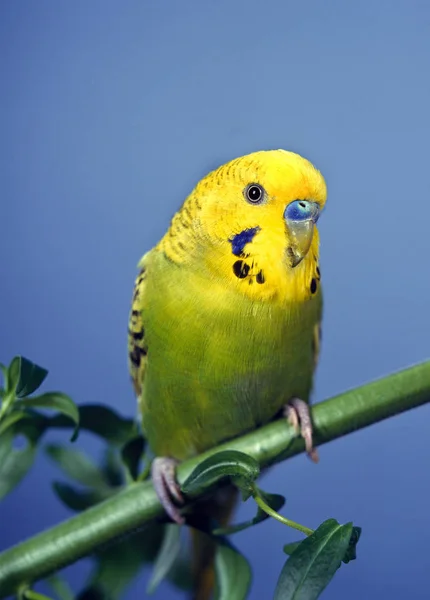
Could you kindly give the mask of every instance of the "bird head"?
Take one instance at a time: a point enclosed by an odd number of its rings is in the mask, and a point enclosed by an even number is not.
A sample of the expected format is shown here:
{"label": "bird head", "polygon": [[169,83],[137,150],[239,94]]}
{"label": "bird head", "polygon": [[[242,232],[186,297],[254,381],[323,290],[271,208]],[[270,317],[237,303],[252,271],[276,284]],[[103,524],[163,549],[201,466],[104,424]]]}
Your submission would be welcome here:
{"label": "bird head", "polygon": [[[171,254],[179,255],[176,231],[183,233],[182,244],[184,252],[199,264],[203,261],[205,266],[211,273],[235,280],[239,286],[245,279],[248,283],[272,280],[272,289],[279,288],[283,281],[285,290],[284,296],[293,293],[293,287],[308,289],[318,265],[318,233],[316,224],[326,201],[326,185],[321,173],[306,159],[297,154],[283,150],[255,152],[231,161],[211,172],[199,182],[174,219],[170,233]],[[255,295],[257,289],[249,287],[247,294]],[[300,295],[307,298],[307,292]],[[263,286],[258,286],[261,294]]]}
{"label": "bird head", "polygon": [[232,250],[238,250],[251,242],[260,245],[264,241],[268,251],[274,246],[284,255],[285,267],[295,269],[307,255],[315,238],[317,242],[316,224],[326,201],[326,185],[321,173],[306,159],[297,154],[283,150],[256,152],[234,160],[222,166],[205,177],[197,186],[194,192],[199,201],[201,208],[198,218],[202,226],[202,233],[217,244],[234,240]]}

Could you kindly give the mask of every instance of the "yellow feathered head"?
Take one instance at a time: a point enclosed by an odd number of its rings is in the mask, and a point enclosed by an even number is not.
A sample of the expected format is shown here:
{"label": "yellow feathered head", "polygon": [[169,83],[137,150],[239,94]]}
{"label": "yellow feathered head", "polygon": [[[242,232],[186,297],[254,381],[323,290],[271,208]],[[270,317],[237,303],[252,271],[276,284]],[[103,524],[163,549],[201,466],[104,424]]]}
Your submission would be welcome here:
{"label": "yellow feathered head", "polygon": [[232,246],[233,253],[239,255],[245,250],[245,246],[252,241],[263,249],[263,243],[266,247],[266,254],[271,254],[270,248],[284,251],[287,264],[292,268],[296,267],[303,259],[310,249],[313,241],[318,245],[318,236],[315,226],[320,213],[326,202],[326,186],[323,176],[309,161],[297,154],[283,150],[273,150],[256,152],[233,160],[207,175],[196,187],[193,194],[198,200],[200,208],[198,217],[203,235],[209,237],[216,244],[229,240]]}

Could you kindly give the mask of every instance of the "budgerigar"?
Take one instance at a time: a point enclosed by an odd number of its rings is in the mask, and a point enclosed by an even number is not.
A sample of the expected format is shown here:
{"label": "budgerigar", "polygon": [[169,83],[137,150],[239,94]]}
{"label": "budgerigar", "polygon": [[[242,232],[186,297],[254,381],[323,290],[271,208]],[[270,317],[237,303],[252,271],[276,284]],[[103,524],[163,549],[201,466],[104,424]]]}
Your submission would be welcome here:
{"label": "budgerigar", "polygon": [[177,462],[267,423],[282,411],[301,432],[309,455],[317,460],[308,405],[319,348],[322,307],[319,260],[319,239],[316,223],[326,200],[326,185],[321,173],[309,162],[297,154],[283,150],[256,152],[233,160],[212,172],[199,182],[175,215],[166,234],[157,245],[143,256],[135,285],[129,327],[129,363],[146,437],[157,458],[153,461],[152,476],[156,490],[169,516],[179,523],[183,521],[179,508],[182,497],[174,475]]}

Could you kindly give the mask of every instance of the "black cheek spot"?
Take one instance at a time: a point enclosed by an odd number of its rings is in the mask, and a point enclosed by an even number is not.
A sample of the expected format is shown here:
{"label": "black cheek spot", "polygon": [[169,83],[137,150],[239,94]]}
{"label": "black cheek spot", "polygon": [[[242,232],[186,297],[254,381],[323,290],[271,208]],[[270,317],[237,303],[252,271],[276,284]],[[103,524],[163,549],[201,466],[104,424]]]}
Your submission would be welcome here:
{"label": "black cheek spot", "polygon": [[250,266],[240,259],[233,264],[233,271],[236,276],[237,277],[241,279],[245,278],[248,274],[250,270]]}
{"label": "black cheek spot", "polygon": [[317,281],[314,277],[311,281],[310,288],[311,294],[315,294],[317,290]]}
{"label": "black cheek spot", "polygon": [[138,368],[139,367],[141,363],[141,359],[146,356],[148,352],[146,347],[144,347],[134,346],[132,351],[129,354],[130,361],[132,362],[134,366]]}
{"label": "black cheek spot", "polygon": [[[134,310],[133,310],[131,314],[130,322],[134,325],[140,320],[140,314],[138,311]],[[131,335],[131,331],[129,330],[130,335]]]}
{"label": "black cheek spot", "polygon": [[257,283],[262,284],[265,282],[265,278],[262,270],[261,270],[257,273],[256,278]]}
{"label": "black cheek spot", "polygon": [[144,330],[143,328],[137,331],[134,331],[130,329],[129,330],[129,335],[133,337],[134,340],[139,341],[143,339],[144,337]]}
{"label": "black cheek spot", "polygon": [[139,367],[141,362],[141,356],[138,348],[135,347],[132,352],[129,353],[129,357],[131,362],[132,362],[135,367]]}

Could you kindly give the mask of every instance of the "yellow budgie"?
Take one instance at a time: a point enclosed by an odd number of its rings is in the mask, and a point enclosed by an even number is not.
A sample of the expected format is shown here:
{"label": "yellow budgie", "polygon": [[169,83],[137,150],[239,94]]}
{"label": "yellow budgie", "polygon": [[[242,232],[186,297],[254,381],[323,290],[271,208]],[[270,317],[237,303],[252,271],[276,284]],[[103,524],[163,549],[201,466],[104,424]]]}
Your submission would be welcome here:
{"label": "yellow budgie", "polygon": [[[283,413],[301,432],[309,455],[316,461],[308,404],[319,347],[322,306],[317,229],[315,225],[326,200],[326,186],[322,175],[307,160],[292,152],[276,150],[257,152],[238,158],[215,170],[198,183],[174,217],[167,232],[158,245],[142,257],[133,297],[129,329],[129,364],[142,418],[143,430],[156,457],[153,463],[152,475],[156,491],[172,520],[183,522],[179,507],[183,499],[174,475],[177,462],[260,426]],[[200,581],[198,585],[205,587],[196,597],[206,598],[211,584]],[[208,570],[210,557],[201,568]]]}

